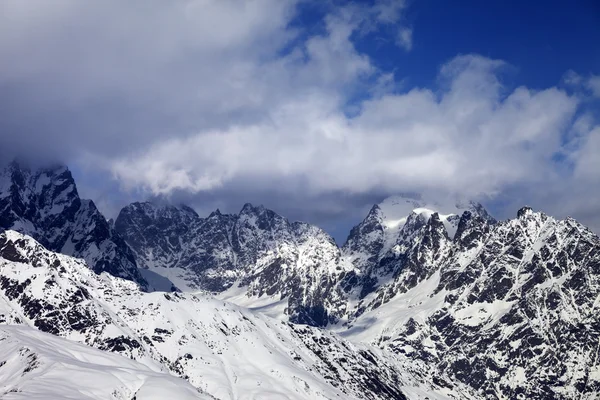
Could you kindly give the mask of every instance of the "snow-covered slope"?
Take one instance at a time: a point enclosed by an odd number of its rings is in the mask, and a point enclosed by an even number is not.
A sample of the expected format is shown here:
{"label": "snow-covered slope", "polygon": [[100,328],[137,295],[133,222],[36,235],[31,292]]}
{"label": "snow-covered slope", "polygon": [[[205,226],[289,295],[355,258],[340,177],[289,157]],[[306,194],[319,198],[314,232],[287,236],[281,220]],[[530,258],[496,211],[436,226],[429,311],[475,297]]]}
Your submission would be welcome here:
{"label": "snow-covered slope", "polygon": [[60,165],[33,170],[13,162],[0,171],[0,228],[11,229],[24,233],[33,237],[49,249],[83,259],[97,272],[105,271],[117,276],[137,282],[145,289],[150,289],[146,281],[139,272],[132,253],[124,241],[110,226],[91,200],[80,199],[72,175],[66,167]]}
{"label": "snow-covered slope", "polygon": [[184,380],[168,374],[154,371],[139,363],[116,354],[102,351],[23,326],[14,326],[0,325],[0,398],[7,400],[61,400],[65,399],[90,400],[132,400],[163,400],[168,398],[186,400],[213,399],[213,397],[202,393]]}
{"label": "snow-covered slope", "polygon": [[378,350],[343,340],[333,333],[309,327],[280,322],[206,295],[173,293],[144,293],[132,282],[105,274],[97,275],[80,260],[48,251],[32,239],[13,231],[0,233],[0,324],[22,324],[103,350],[120,353],[155,370],[167,371],[185,378],[194,386],[220,399],[312,399],[317,398],[404,399],[400,386],[411,383]]}

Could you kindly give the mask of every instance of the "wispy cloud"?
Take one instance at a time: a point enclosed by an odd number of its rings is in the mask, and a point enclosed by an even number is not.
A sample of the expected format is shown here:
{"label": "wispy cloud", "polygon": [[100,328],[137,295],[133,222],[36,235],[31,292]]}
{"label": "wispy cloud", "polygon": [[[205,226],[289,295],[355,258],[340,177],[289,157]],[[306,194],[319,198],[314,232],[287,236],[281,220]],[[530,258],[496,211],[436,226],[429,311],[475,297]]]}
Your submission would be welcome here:
{"label": "wispy cloud", "polygon": [[600,75],[590,74],[586,76],[579,74],[572,70],[568,70],[565,74],[563,78],[564,83],[569,86],[576,89],[585,91],[591,96],[600,98]]}
{"label": "wispy cloud", "polygon": [[410,51],[412,48],[412,33],[413,33],[411,28],[402,28],[398,30],[397,40],[397,44],[401,47],[405,49],[406,51]]}
{"label": "wispy cloud", "polygon": [[587,79],[586,85],[591,92],[592,92],[595,97],[599,97],[600,99],[600,76],[595,75],[591,75],[588,80]]}

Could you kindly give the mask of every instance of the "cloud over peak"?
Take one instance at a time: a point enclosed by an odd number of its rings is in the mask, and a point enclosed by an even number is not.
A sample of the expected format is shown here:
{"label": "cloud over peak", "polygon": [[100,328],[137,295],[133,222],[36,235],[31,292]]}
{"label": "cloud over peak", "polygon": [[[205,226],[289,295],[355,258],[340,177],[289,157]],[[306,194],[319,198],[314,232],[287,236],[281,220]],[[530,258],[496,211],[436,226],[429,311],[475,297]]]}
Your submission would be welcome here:
{"label": "cloud over peak", "polygon": [[596,93],[597,75],[585,79],[574,73],[565,79],[565,85],[543,88],[514,87],[503,78],[511,63],[474,54],[458,55],[440,66],[435,85],[402,87],[402,70],[384,70],[357,42],[375,31],[406,51],[415,51],[413,29],[405,17],[406,2],[383,0],[368,3],[344,3],[344,7],[321,6],[310,24],[298,24],[300,2],[292,0],[263,0],[97,1],[57,0],[53,2],[8,0],[0,3],[0,90],[0,128],[3,132],[0,157],[22,152],[57,158],[85,167],[109,172],[127,190],[143,191],[144,195],[167,195],[178,193],[205,198],[208,194],[242,203],[262,196],[331,213],[332,196],[354,196],[362,199],[394,193],[432,191],[469,197],[492,197],[519,187],[531,187],[529,196],[556,191],[565,180],[574,192],[599,180],[596,171],[598,124],[581,110],[587,93]]}

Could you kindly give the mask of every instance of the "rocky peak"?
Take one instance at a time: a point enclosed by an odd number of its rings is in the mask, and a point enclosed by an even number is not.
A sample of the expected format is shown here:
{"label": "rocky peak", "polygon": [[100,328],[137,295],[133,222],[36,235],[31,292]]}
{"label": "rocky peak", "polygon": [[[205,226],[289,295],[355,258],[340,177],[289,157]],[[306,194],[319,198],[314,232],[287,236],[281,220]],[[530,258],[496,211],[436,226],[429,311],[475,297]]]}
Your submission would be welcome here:
{"label": "rocky peak", "polygon": [[13,161],[5,169],[1,175],[0,206],[2,210],[2,217],[6,226],[27,221],[35,220],[47,226],[52,226],[56,218],[66,217],[73,219],[75,210],[79,207],[79,198],[75,184],[70,171],[63,166],[55,166],[32,171],[27,167]]}
{"label": "rocky peak", "polygon": [[483,218],[480,214],[475,214],[470,211],[465,211],[460,218],[454,238],[454,242],[463,250],[467,250],[476,247],[490,230],[491,225],[488,219]]}
{"label": "rocky peak", "polygon": [[[358,268],[367,269],[371,268],[373,264],[388,256],[390,250],[409,241],[415,233],[425,225],[434,213],[445,228],[447,235],[452,238],[457,230],[461,215],[467,211],[490,223],[496,223],[481,204],[472,201],[464,202],[450,202],[443,203],[427,200],[421,196],[413,195],[402,195],[387,198],[383,202],[372,207],[366,218],[358,225],[353,228],[343,249],[343,253],[356,260],[355,264]],[[356,256],[362,252],[371,256]],[[374,252],[378,252],[376,261],[373,257]],[[362,261],[363,265],[359,265]]]}
{"label": "rocky peak", "polygon": [[260,205],[256,207],[251,203],[248,202],[243,205],[241,210],[240,210],[239,214],[252,214],[257,213],[265,209],[264,206]]}
{"label": "rocky peak", "polygon": [[[408,265],[403,266],[402,273],[408,268],[414,270],[413,274],[419,280],[427,279],[438,267],[437,262],[441,260],[445,255],[445,249],[449,248],[450,240],[445,225],[441,220],[438,213],[433,213],[427,220],[425,224],[417,229],[413,234],[412,245],[405,251],[404,256],[409,260]],[[411,288],[416,284],[411,281],[405,288]],[[422,215],[418,218],[422,219]]]}
{"label": "rocky peak", "polygon": [[470,212],[471,214],[480,218],[488,223],[493,224],[497,222],[495,218],[490,215],[483,205],[477,202],[470,201],[468,205],[465,210]]}
{"label": "rocky peak", "polygon": [[[516,219],[510,220],[508,225],[512,229],[510,234],[517,238],[524,235],[533,239],[530,240],[535,240],[536,235],[539,235],[546,223],[553,219],[541,212],[535,212],[529,207],[523,207],[518,211]],[[514,239],[511,235],[510,239]]]}
{"label": "rocky peak", "polygon": [[294,242],[294,236],[293,229],[288,220],[263,206],[254,207],[248,202],[242,209],[237,217],[231,233],[231,242],[234,250],[238,256],[238,261],[241,268],[247,268],[255,265],[257,260],[261,254],[277,248],[278,244],[283,242],[290,243]]}
{"label": "rocky peak", "polygon": [[277,217],[282,218],[277,214],[271,210],[266,208],[262,205],[255,206],[250,203],[245,203],[244,205],[238,214],[238,218],[241,220],[250,219],[260,219],[265,220],[272,219]]}
{"label": "rocky peak", "polygon": [[26,204],[27,199],[22,196],[22,188],[28,187],[28,178],[20,168],[13,162],[0,172],[0,224],[2,227],[11,226],[25,214],[27,205]]}
{"label": "rocky peak", "polygon": [[220,219],[231,217],[229,214],[224,214],[218,209],[212,212],[211,212],[207,218],[207,220],[222,220]]}
{"label": "rocky peak", "polygon": [[436,222],[442,223],[437,212],[433,213],[419,212],[412,211],[406,218],[406,222],[405,222],[400,230],[400,233],[398,237],[401,240],[411,236],[422,228],[426,226],[435,213],[436,217]]}
{"label": "rocky peak", "polygon": [[[332,237],[319,228],[302,222],[290,223],[287,219],[264,207],[246,203],[238,215],[229,215],[214,211],[207,219],[197,218],[183,224],[178,213],[145,212],[142,218],[124,218],[130,214],[126,209],[139,208],[138,204],[129,206],[120,213],[115,225],[134,251],[140,266],[170,277],[182,289],[203,289],[215,292],[224,292],[236,282],[247,290],[249,296],[277,296],[288,299],[287,313],[292,321],[312,321],[316,324],[328,324],[330,320],[323,307],[325,293],[334,289],[335,281],[332,276],[340,272],[337,268],[340,257],[340,252]],[[171,237],[170,232],[178,233]]]}
{"label": "rocky peak", "polygon": [[528,206],[523,206],[525,207],[520,208],[517,213],[517,218],[524,218],[529,215],[533,214],[533,210],[532,208]]}
{"label": "rocky peak", "polygon": [[363,221],[357,225],[353,227],[342,248],[342,252],[347,256],[352,258],[353,263],[356,263],[357,267],[364,267],[363,261],[361,261],[362,256],[366,256],[366,262],[371,265],[377,262],[384,244],[384,230],[382,213],[380,207],[376,204],[371,209]]}
{"label": "rocky peak", "polygon": [[[199,277],[194,276],[194,272],[200,270],[211,270],[215,264],[214,255],[210,252],[222,247],[221,243],[228,240],[226,221],[227,216],[219,213],[213,213],[209,218],[203,219],[190,207],[182,205],[177,206],[163,202],[159,204],[153,202],[131,203],[122,209],[115,223],[115,228],[133,251],[140,267],[184,282],[190,288],[198,289]],[[221,287],[221,283],[214,283],[216,278],[211,278],[212,285],[209,289],[208,282],[204,288],[210,290]],[[177,276],[171,276],[169,269],[179,271]]]}
{"label": "rocky peak", "polygon": [[241,210],[237,217],[238,222],[236,224],[237,230],[242,228],[257,229],[264,231],[269,231],[282,228],[282,225],[288,226],[289,222],[283,217],[271,210],[266,208],[262,205],[256,206],[256,207],[249,203],[246,203]]}
{"label": "rocky peak", "polygon": [[426,231],[428,235],[437,240],[442,238],[449,239],[445,226],[442,222],[437,212],[434,212],[431,216],[427,222]]}

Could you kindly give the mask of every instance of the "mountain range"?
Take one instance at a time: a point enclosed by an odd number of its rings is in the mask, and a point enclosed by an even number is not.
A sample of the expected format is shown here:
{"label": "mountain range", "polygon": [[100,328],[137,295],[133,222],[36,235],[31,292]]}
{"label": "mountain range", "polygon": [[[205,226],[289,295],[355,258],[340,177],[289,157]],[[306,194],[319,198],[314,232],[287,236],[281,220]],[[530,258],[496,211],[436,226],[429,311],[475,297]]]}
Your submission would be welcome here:
{"label": "mountain range", "polygon": [[[0,266],[0,323],[27,327],[0,329],[0,353],[18,348],[21,335],[30,339],[26,348],[46,363],[55,362],[39,346],[48,334],[130,358],[141,376],[181,377],[177,390],[221,399],[256,398],[481,399],[594,399],[600,394],[600,367],[596,364],[600,340],[600,320],[596,309],[600,293],[600,238],[573,219],[558,220],[524,206],[512,220],[496,221],[481,204],[469,201],[434,201],[414,194],[393,196],[373,206],[364,220],[354,227],[341,248],[323,229],[301,222],[292,222],[265,207],[246,204],[238,214],[222,214],[218,209],[203,219],[191,207],[140,202],[125,206],[113,223],[106,220],[91,201],[80,199],[71,173],[63,166],[31,170],[15,162],[0,172]],[[12,361],[11,371],[26,370],[27,355]],[[0,391],[12,381],[0,366]],[[135,393],[137,383],[115,389],[115,393]],[[32,390],[25,380],[7,390]],[[41,376],[48,376],[47,369],[36,367]],[[107,382],[116,375],[106,368]]]}

